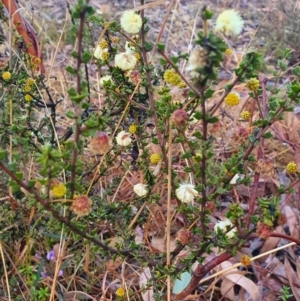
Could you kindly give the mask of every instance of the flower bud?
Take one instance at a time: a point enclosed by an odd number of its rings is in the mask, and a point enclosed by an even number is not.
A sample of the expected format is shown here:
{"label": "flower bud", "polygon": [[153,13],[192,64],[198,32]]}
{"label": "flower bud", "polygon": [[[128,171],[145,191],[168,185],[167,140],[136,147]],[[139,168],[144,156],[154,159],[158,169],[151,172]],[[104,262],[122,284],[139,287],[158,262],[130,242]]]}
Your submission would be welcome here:
{"label": "flower bud", "polygon": [[98,132],[95,137],[92,138],[89,144],[89,147],[90,149],[94,154],[101,155],[105,154],[109,148],[111,144],[110,142],[110,138],[108,136],[105,132]]}
{"label": "flower bud", "polygon": [[183,228],[179,230],[176,236],[176,242],[177,240],[180,244],[185,245],[189,243],[191,238],[191,234],[189,230]]}
{"label": "flower bud", "polygon": [[83,195],[76,197],[76,198],[70,207],[71,212],[72,211],[79,216],[84,216],[89,214],[91,210],[92,203],[91,199],[84,195]]}
{"label": "flower bud", "polygon": [[185,110],[181,109],[177,109],[172,113],[171,117],[171,121],[176,127],[180,127],[185,126],[188,120],[188,116]]}

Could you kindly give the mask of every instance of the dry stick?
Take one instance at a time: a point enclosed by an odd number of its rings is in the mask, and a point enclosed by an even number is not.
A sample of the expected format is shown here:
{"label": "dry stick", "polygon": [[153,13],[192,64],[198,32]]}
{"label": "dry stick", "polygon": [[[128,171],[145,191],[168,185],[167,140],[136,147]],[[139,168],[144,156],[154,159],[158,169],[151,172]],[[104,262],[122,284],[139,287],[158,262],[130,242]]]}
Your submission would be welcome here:
{"label": "dry stick", "polygon": [[160,25],[160,30],[159,32],[156,40],[152,51],[150,56],[150,60],[151,62],[153,57],[156,49],[156,47],[161,38],[164,28],[168,19],[170,13],[174,4],[175,0],[172,0],[170,3],[161,26]]}
{"label": "dry stick", "polygon": [[206,187],[206,166],[207,168],[206,159],[207,161],[205,151],[207,147],[208,131],[208,123],[206,119],[206,110],[204,92],[204,87],[201,92],[201,96],[202,116],[202,140],[203,144],[202,148],[201,169],[201,179],[202,189],[201,193],[202,197],[201,206],[201,220],[202,234],[204,238],[206,235],[205,212],[205,208],[207,196]]}
{"label": "dry stick", "polygon": [[4,272],[6,285],[7,286],[7,290],[8,300],[11,301],[12,299],[11,300],[10,287],[8,277],[6,266],[5,258],[4,257],[3,250],[2,241],[0,241],[0,252],[3,265]]}
{"label": "dry stick", "polygon": [[[77,58],[76,75],[77,93],[80,94],[81,92],[81,83],[80,68],[82,61],[81,62],[82,43],[82,39],[84,27],[84,23],[86,11],[86,7],[84,7],[80,13],[80,20],[79,27],[77,35],[78,37],[78,41]],[[76,166],[76,162],[78,154],[78,152],[77,148],[79,140],[80,132],[80,125],[77,118],[76,118],[75,125],[74,146],[71,163],[71,170],[70,185],[71,199],[73,199],[75,188]],[[75,114],[78,119],[79,115],[79,110],[77,106],[75,108]]]}
{"label": "dry stick", "polygon": [[200,280],[210,271],[221,263],[231,258],[233,255],[226,252],[224,252],[207,263],[205,265],[199,264],[194,272],[194,273],[187,287],[184,289],[178,294],[172,295],[172,300],[184,300],[186,296],[188,296],[198,285]]}
{"label": "dry stick", "polygon": [[[171,203],[172,181],[172,127],[170,122],[169,124],[169,138],[168,165],[168,185],[167,206],[167,225],[166,233],[167,239],[166,244],[167,244],[166,248],[167,254],[167,268],[169,268],[171,264],[171,251],[170,247],[171,241]],[[168,275],[167,280],[167,301],[171,301],[171,277],[172,276]]]}
{"label": "dry stick", "polygon": [[[250,224],[250,219],[253,214],[255,206],[255,202],[257,195],[258,187],[259,185],[260,173],[255,171],[253,188],[249,201],[249,209],[248,214],[246,220],[246,228],[248,228]],[[263,120],[266,116],[267,112],[267,99],[266,88],[267,78],[263,78],[265,79],[260,79],[260,81],[262,89],[262,109],[260,110],[262,114],[262,118]],[[263,156],[263,150],[262,152],[264,141],[263,137],[260,137],[260,144],[257,151],[257,160],[259,161]],[[258,105],[260,109],[260,105],[258,101]]]}
{"label": "dry stick", "polygon": [[[152,115],[152,116],[156,129],[157,136],[164,162],[166,167],[168,166],[168,159],[166,155],[166,153],[164,149],[164,139],[160,130],[158,126],[158,118],[156,113],[154,97],[152,89],[151,77],[149,69],[149,64],[147,56],[147,52],[145,50],[145,31],[144,26],[143,24],[141,31],[141,37],[142,45],[141,52],[143,60],[143,62],[145,66],[146,74],[147,90],[149,99],[149,103]],[[141,10],[141,16],[143,19],[144,15],[144,10]],[[143,5],[143,0],[141,2]]]}

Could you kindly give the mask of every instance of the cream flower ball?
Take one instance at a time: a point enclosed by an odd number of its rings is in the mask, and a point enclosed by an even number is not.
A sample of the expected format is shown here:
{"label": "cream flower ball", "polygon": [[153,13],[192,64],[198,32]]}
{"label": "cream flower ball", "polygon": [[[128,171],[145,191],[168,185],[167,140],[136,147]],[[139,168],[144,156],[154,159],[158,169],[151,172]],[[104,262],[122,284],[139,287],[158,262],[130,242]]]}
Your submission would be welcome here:
{"label": "cream flower ball", "polygon": [[109,82],[110,81],[112,85],[113,83],[112,76],[110,75],[105,75],[104,77],[103,75],[99,81],[100,86],[103,87],[105,83],[105,82]]}
{"label": "cream flower ball", "polygon": [[137,183],[139,184],[134,185],[133,189],[136,194],[141,197],[146,196],[148,192],[147,185],[141,183]]}
{"label": "cream flower ball", "polygon": [[216,21],[216,24],[215,29],[222,32],[226,35],[239,35],[242,31],[244,25],[244,21],[243,20],[237,11],[230,9],[231,10],[226,10],[221,13],[218,17]]}
{"label": "cream flower ball", "polygon": [[191,184],[182,184],[176,189],[175,193],[177,197],[180,201],[184,203],[191,203],[198,194],[198,192],[199,191],[195,190],[195,186]]}
{"label": "cream flower ball", "polygon": [[131,34],[135,34],[139,32],[141,28],[142,24],[142,19],[140,15],[133,11],[127,11],[123,13],[120,19],[120,23],[122,28],[123,29],[127,32]]}
{"label": "cream flower ball", "polygon": [[103,48],[105,49],[101,48],[98,44],[97,47],[96,47],[94,52],[94,56],[96,59],[105,60],[107,59],[108,55],[108,48]]}
{"label": "cream flower ball", "polygon": [[198,47],[200,48],[196,48],[191,51],[188,62],[186,67],[186,71],[190,72],[191,77],[192,77],[196,78],[199,77],[199,73],[194,70],[196,70],[205,66],[207,60],[208,54],[207,50],[202,47]]}
{"label": "cream flower ball", "polygon": [[227,219],[223,221],[218,221],[216,225],[215,223],[214,230],[214,232],[217,233],[221,232],[225,234],[226,232],[226,237],[229,238],[229,239],[234,237],[236,233],[236,228],[231,229],[229,232],[227,232],[229,228],[230,229],[233,226],[230,220]]}
{"label": "cream flower ball", "polygon": [[131,134],[127,132],[123,131],[121,131],[121,133],[120,131],[116,137],[116,140],[118,145],[126,147],[127,146],[131,143],[132,139],[130,137]]}
{"label": "cream flower ball", "polygon": [[134,68],[137,62],[137,60],[134,54],[130,52],[121,52],[123,53],[116,54],[115,57],[115,66],[118,67],[123,70],[126,71]]}

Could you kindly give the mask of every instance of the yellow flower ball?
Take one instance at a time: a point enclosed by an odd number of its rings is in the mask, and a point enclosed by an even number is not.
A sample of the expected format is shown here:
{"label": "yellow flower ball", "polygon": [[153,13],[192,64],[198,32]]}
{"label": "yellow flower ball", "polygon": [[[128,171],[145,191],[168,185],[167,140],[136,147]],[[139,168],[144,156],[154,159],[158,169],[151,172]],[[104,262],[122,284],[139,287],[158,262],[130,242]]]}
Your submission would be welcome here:
{"label": "yellow flower ball", "polygon": [[10,80],[11,76],[11,73],[7,71],[5,72],[3,72],[2,75],[3,80],[7,81]]}
{"label": "yellow flower ball", "polygon": [[150,157],[150,163],[153,164],[158,164],[160,160],[160,155],[155,153],[154,155],[153,153]]}
{"label": "yellow flower ball", "polygon": [[242,111],[240,115],[242,119],[247,120],[251,117],[251,115],[249,111]]}
{"label": "yellow flower ball", "polygon": [[30,86],[34,85],[35,82],[34,79],[30,78],[27,78],[25,82],[26,84],[26,85]]}
{"label": "yellow flower ball", "polygon": [[125,295],[125,291],[124,288],[121,287],[117,289],[116,292],[115,292],[117,296],[121,297]]}
{"label": "yellow flower ball", "polygon": [[225,54],[228,55],[232,54],[232,50],[228,48],[225,50]]}
{"label": "yellow flower ball", "polygon": [[293,174],[297,172],[297,166],[295,162],[289,162],[286,167],[286,171],[289,173]]}
{"label": "yellow flower ball", "polygon": [[186,88],[186,83],[182,81],[176,86],[181,89],[183,88]]}
{"label": "yellow flower ball", "polygon": [[173,70],[166,70],[163,76],[163,77],[165,81],[166,82],[172,85],[176,86],[181,83],[181,77]]}
{"label": "yellow flower ball", "polygon": [[100,48],[104,49],[108,48],[108,44],[106,40],[102,38],[98,44]]}
{"label": "yellow flower ball", "polygon": [[51,193],[53,198],[59,198],[63,197],[66,193],[66,186],[64,184],[60,183],[53,185],[51,189]]}
{"label": "yellow flower ball", "polygon": [[258,79],[254,78],[249,79],[246,83],[246,87],[251,91],[256,91],[259,87],[260,84]]}
{"label": "yellow flower ball", "polygon": [[140,55],[138,52],[135,52],[134,54],[138,62],[139,61],[140,61],[141,56]]}
{"label": "yellow flower ball", "polygon": [[235,106],[239,104],[240,100],[240,95],[238,93],[234,92],[230,92],[225,98],[224,101],[226,105],[231,106]]}
{"label": "yellow flower ball", "polygon": [[128,129],[129,133],[134,134],[135,134],[137,130],[137,126],[135,124],[131,124]]}
{"label": "yellow flower ball", "polygon": [[33,99],[31,95],[27,94],[24,96],[25,101],[29,101],[28,102],[32,100]]}
{"label": "yellow flower ball", "polygon": [[241,264],[245,266],[249,266],[251,262],[251,258],[249,256],[245,255],[243,255],[240,261]]}
{"label": "yellow flower ball", "polygon": [[26,92],[30,92],[31,90],[31,89],[30,85],[24,85],[23,87],[23,91]]}

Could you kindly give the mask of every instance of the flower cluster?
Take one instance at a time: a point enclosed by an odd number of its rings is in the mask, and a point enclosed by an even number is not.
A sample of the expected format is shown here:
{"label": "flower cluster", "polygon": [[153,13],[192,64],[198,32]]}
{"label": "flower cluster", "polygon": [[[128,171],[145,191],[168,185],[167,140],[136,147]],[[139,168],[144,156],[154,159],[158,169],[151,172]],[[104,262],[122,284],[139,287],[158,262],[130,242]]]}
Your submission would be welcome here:
{"label": "flower cluster", "polygon": [[121,297],[125,295],[125,291],[124,288],[121,287],[117,289],[116,292],[115,292],[118,297]]}
{"label": "flower cluster", "polygon": [[249,256],[245,255],[244,254],[241,258],[240,263],[245,266],[249,266],[251,262],[251,258]]}
{"label": "flower cluster", "polygon": [[25,82],[27,84],[25,85],[32,86],[33,86],[35,82],[34,79],[30,78],[27,78]]}
{"label": "flower cluster", "polygon": [[33,98],[32,97],[30,94],[26,94],[24,97],[25,101],[29,102],[32,101]]}
{"label": "flower cluster", "polygon": [[102,76],[99,82],[99,83],[102,88],[105,84],[109,83],[113,84],[112,76],[110,75],[104,75],[106,76]]}
{"label": "flower cluster", "polygon": [[51,194],[53,198],[61,198],[65,196],[66,192],[66,187],[63,183],[57,182],[55,182],[51,187]]}
{"label": "flower cluster", "polygon": [[129,133],[134,134],[135,134],[137,130],[137,126],[135,124],[131,124],[128,129]]}
{"label": "flower cluster", "polygon": [[73,201],[72,205],[70,206],[70,210],[74,212],[78,216],[85,216],[89,214],[91,212],[92,208],[92,200],[88,197],[84,195],[80,195],[82,196],[77,196]]}
{"label": "flower cluster", "polygon": [[191,239],[192,236],[190,231],[184,228],[180,229],[177,233],[176,238],[176,242],[177,240],[180,244],[185,245],[189,243]]}
{"label": "flower cluster", "polygon": [[246,87],[251,91],[256,91],[259,87],[260,84],[258,79],[254,78],[249,79],[246,83]]}
{"label": "flower cluster", "polygon": [[137,62],[137,59],[134,52],[132,50],[128,50],[125,52],[119,53],[115,55],[115,66],[125,71],[130,70],[134,68]]}
{"label": "flower cluster", "polygon": [[271,178],[274,174],[275,173],[273,160],[268,158],[261,158],[263,159],[259,159],[256,163],[255,170],[255,172],[259,173],[262,177]]}
{"label": "flower cluster", "polygon": [[117,144],[124,147],[128,146],[131,143],[132,139],[130,137],[131,134],[127,132],[123,131],[121,131],[121,133],[120,131],[116,137]]}
{"label": "flower cluster", "polygon": [[150,162],[151,164],[155,164],[159,163],[160,159],[160,155],[156,153],[154,155],[153,153],[150,157]]}
{"label": "flower cluster", "polygon": [[181,202],[186,203],[191,203],[198,194],[198,191],[196,190],[194,185],[190,184],[185,184],[185,183],[178,186],[180,187],[175,190],[176,196]]}
{"label": "flower cluster", "polygon": [[2,75],[1,74],[3,80],[8,81],[9,81],[11,77],[11,73],[7,71],[5,72],[3,72]]}
{"label": "flower cluster", "polygon": [[98,132],[95,137],[92,138],[89,144],[89,147],[92,152],[97,155],[104,155],[108,150],[111,144],[110,138],[108,136],[105,132]]}
{"label": "flower cluster", "polygon": [[229,48],[228,47],[225,51],[225,55],[231,55],[232,54],[232,50]]}
{"label": "flower cluster", "polygon": [[240,115],[242,119],[247,120],[251,117],[251,115],[249,111],[242,111]]}
{"label": "flower cluster", "polygon": [[231,35],[235,35],[235,36],[239,35],[242,31],[244,24],[244,22],[239,13],[232,9],[228,10],[226,10],[221,13],[218,17],[216,21],[216,24],[215,29],[222,32],[227,36]]}
{"label": "flower cluster", "polygon": [[166,82],[170,84],[175,86],[180,84],[181,82],[181,77],[173,70],[168,69],[168,70],[165,71],[163,77],[165,81]]}
{"label": "flower cluster", "polygon": [[295,162],[289,162],[286,167],[286,171],[289,173],[293,174],[297,172],[297,166]]}
{"label": "flower cluster", "polygon": [[139,32],[142,26],[142,19],[140,15],[133,11],[127,11],[123,13],[120,19],[120,24],[122,28],[123,29],[127,32],[131,34],[135,34]]}
{"label": "flower cluster", "polygon": [[[230,220],[227,219],[223,221],[218,221],[216,225],[215,223],[214,230],[214,232],[217,234],[223,233],[224,235],[226,232],[226,237],[229,238],[229,239],[234,237],[236,233],[236,228],[231,229],[233,226]],[[229,230],[231,231],[228,231]]]}
{"label": "flower cluster", "polygon": [[147,195],[148,194],[148,190],[147,185],[141,183],[137,183],[139,184],[134,185],[133,189],[136,194],[140,197],[143,197]]}
{"label": "flower cluster", "polygon": [[200,75],[194,71],[196,71],[196,70],[204,67],[206,63],[207,59],[208,53],[206,49],[202,47],[198,47],[200,48],[196,48],[191,51],[186,69],[186,71],[190,72],[191,77],[196,77]]}
{"label": "flower cluster", "polygon": [[224,101],[226,105],[231,106],[235,106],[239,104],[240,100],[240,95],[236,92],[231,92],[225,97]]}

